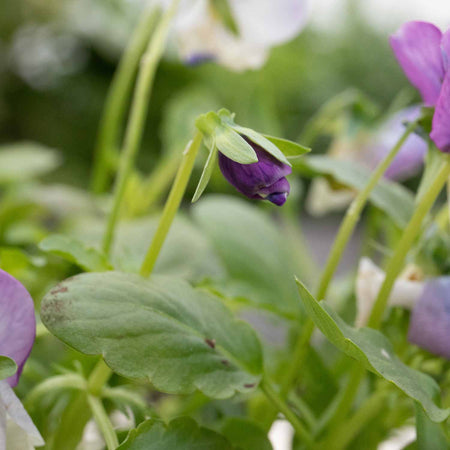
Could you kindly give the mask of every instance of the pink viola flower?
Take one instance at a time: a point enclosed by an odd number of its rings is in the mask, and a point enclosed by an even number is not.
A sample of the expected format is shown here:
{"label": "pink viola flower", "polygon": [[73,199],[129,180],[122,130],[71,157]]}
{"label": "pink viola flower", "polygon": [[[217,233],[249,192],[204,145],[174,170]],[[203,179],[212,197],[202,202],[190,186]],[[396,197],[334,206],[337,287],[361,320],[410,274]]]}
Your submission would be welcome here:
{"label": "pink viola flower", "polygon": [[4,380],[0,380],[0,449],[19,449],[27,450],[44,445],[42,438],[20,401],[16,396],[12,389],[17,383],[25,363],[30,353],[35,337],[36,327],[34,307],[33,301],[25,288],[12,276],[0,269],[0,355],[9,357],[16,362],[18,369],[14,375]]}
{"label": "pink viola flower", "polygon": [[430,136],[438,148],[445,153],[450,152],[450,93],[450,73],[448,66],[450,51],[450,29],[443,33],[434,25],[428,22],[412,21],[404,24],[390,39],[391,46],[399,63],[409,80],[419,91],[425,104],[435,108]]}
{"label": "pink viola flower", "polygon": [[[307,0],[223,0],[227,5],[230,18],[237,30],[232,30],[226,24],[226,18],[222,17],[219,9],[209,0],[181,0],[174,26],[181,58],[188,64],[195,64],[208,60],[214,61],[232,70],[239,71],[250,69],[258,69],[265,63],[270,49],[295,37],[304,27],[307,17]],[[170,0],[159,0],[166,6],[170,4]]]}
{"label": "pink viola flower", "polygon": [[12,276],[0,269],[0,355],[6,356],[14,360],[18,367],[16,374],[6,380],[11,387],[14,387],[17,383],[26,360],[30,354],[35,338],[36,328],[34,304],[32,299],[25,287]]}

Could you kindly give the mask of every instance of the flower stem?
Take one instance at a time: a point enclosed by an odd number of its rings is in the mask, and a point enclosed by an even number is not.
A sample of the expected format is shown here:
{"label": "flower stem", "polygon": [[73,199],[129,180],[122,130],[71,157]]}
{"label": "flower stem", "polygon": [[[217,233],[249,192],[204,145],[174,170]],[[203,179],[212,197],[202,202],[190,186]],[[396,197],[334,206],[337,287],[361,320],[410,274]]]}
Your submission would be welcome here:
{"label": "flower stem", "polygon": [[148,46],[147,50],[142,57],[140,70],[137,78],[135,91],[131,107],[130,116],[126,130],[123,148],[120,156],[119,169],[115,184],[113,206],[109,216],[103,242],[103,249],[106,255],[109,253],[113,239],[115,229],[119,215],[120,209],[126,188],[129,176],[132,170],[142,136],[150,97],[152,89],[152,84],[158,64],[162,56],[165,46],[171,21],[175,13],[179,0],[173,0],[170,8],[166,11],[156,29]]}
{"label": "flower stem", "polygon": [[105,440],[106,445],[108,450],[115,450],[119,445],[118,439],[115,431],[107,413],[100,398],[92,395],[88,395],[87,399],[92,412],[94,418]]}
{"label": "flower stem", "polygon": [[[409,223],[405,229],[391,259],[390,260],[386,269],[386,276],[378,294],[367,325],[374,328],[379,328],[386,308],[390,293],[397,277],[401,271],[408,252],[421,229],[421,224],[433,205],[437,197],[441,191],[450,175],[450,157],[447,157],[446,162],[441,168],[427,192],[423,194]],[[360,383],[363,378],[365,371],[361,366],[357,365],[353,369],[342,400],[334,416],[334,421],[344,417],[352,405]]]}
{"label": "flower stem", "polygon": [[307,444],[308,448],[311,448],[313,444],[313,438],[309,432],[300,421],[294,413],[285,402],[285,400],[278,394],[267,380],[262,380],[260,387],[266,396],[274,405],[286,418],[290,422],[298,436]]}
{"label": "flower stem", "polygon": [[[371,193],[397,154],[408,137],[414,130],[417,126],[417,122],[412,122],[386,157],[378,166],[365,187],[357,196],[348,209],[339,230],[331,250],[324,270],[322,274],[316,296],[317,300],[322,300],[326,295],[329,284],[338,265],[344,251]],[[293,361],[282,385],[282,393],[287,394],[290,390],[300,371],[307,353],[307,347],[315,327],[312,319],[308,319],[304,322],[302,330],[295,345]]]}
{"label": "flower stem", "polygon": [[150,9],[146,11],[134,32],[129,44],[126,49],[115,74],[106,99],[104,110],[100,123],[94,155],[94,164],[91,182],[92,193],[99,194],[105,191],[107,184],[113,158],[117,157],[116,150],[120,135],[121,126],[127,106],[129,96],[141,56],[155,28],[160,11],[152,5]]}
{"label": "flower stem", "polygon": [[356,225],[360,218],[361,213],[368,200],[371,193],[388,168],[408,137],[414,130],[417,126],[417,122],[412,122],[408,127],[395,145],[373,173],[364,189],[360,191],[348,209],[339,230],[331,250],[324,270],[322,274],[317,292],[316,299],[321,300],[325,298],[330,282],[334,274]]}
{"label": "flower stem", "polygon": [[184,153],[183,158],[170,192],[168,199],[166,203],[158,226],[141,268],[140,273],[142,276],[147,277],[151,274],[161,249],[183,197],[194,165],[195,160],[203,138],[202,134],[198,131],[193,139],[188,145]]}
{"label": "flower stem", "polygon": [[450,174],[450,160],[448,156],[444,165],[443,165],[426,193],[422,197],[409,223],[405,229],[392,257],[389,262],[386,268],[386,276],[380,289],[368,322],[368,327],[377,328],[380,326],[390,293],[397,277],[401,271],[408,252],[421,229],[422,222],[430,210],[439,194],[444,186]]}

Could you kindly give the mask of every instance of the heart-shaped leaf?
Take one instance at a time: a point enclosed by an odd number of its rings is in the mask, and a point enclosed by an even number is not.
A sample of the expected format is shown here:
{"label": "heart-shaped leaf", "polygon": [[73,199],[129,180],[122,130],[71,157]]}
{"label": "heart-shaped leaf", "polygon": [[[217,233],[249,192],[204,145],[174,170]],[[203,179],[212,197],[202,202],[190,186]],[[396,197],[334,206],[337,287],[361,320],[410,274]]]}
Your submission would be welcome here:
{"label": "heart-shaped leaf", "polygon": [[72,263],[77,265],[86,271],[103,271],[112,270],[112,266],[108,261],[105,255],[101,253],[93,247],[89,247],[75,238],[69,236],[59,235],[52,235],[45,238],[39,245],[40,249],[46,252],[57,255]]}
{"label": "heart-shaped leaf", "polygon": [[365,368],[397,386],[408,396],[420,403],[431,420],[438,422],[445,420],[450,415],[450,409],[442,409],[435,404],[433,399],[439,392],[438,386],[432,378],[405,365],[395,354],[391,343],[381,332],[368,328],[355,329],[347,324],[324,302],[319,302],[313,297],[302,283],[297,281],[301,299],[307,312],[316,325],[328,339],[334,345],[344,353],[360,362]]}
{"label": "heart-shaped leaf", "polygon": [[173,420],[167,427],[163,422],[152,420],[148,420],[139,425],[137,429],[131,431],[124,443],[119,446],[117,450],[197,450],[201,449],[210,450],[233,450],[234,448],[224,437],[211,430],[198,426],[194,420],[190,418],[184,417]]}
{"label": "heart-shaped leaf", "polygon": [[262,371],[262,350],[255,333],[248,324],[235,319],[227,308],[217,299],[203,291],[194,289],[187,283],[175,278],[154,276],[148,280],[133,274],[114,272],[81,274],[62,282],[43,298],[41,317],[48,329],[59,338],[76,349],[87,354],[102,354],[107,364],[115,371],[124,376],[132,378],[147,378],[158,390],[169,393],[188,394],[198,389],[212,398],[226,398],[237,392],[248,392],[254,389],[260,380]]}

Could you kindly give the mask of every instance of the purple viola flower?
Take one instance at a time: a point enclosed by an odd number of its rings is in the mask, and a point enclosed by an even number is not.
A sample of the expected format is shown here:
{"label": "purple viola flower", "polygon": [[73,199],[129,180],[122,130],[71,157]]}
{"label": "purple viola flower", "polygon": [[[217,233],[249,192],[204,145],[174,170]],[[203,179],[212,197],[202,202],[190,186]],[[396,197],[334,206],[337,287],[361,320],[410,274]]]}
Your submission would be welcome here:
{"label": "purple viola flower", "polygon": [[390,42],[396,57],[406,75],[410,81],[419,91],[424,101],[427,106],[436,106],[432,124],[431,138],[439,149],[444,152],[450,152],[450,105],[450,72],[447,67],[450,55],[450,29],[444,35],[435,25],[426,22],[414,21],[405,24],[391,37]]}
{"label": "purple viola flower", "polygon": [[450,359],[450,277],[446,276],[432,279],[426,283],[422,294],[412,312],[408,337],[409,341],[434,354]]}
{"label": "purple viola flower", "polygon": [[18,367],[16,374],[6,380],[11,387],[14,387],[17,383],[26,360],[30,354],[32,346],[34,342],[36,329],[35,314],[33,300],[23,285],[7,273],[0,269],[0,355],[6,356],[14,360]]}
{"label": "purple viola flower", "polygon": [[241,164],[232,160],[219,151],[219,166],[223,175],[239,192],[252,199],[259,199],[268,200],[278,206],[282,206],[285,202],[290,191],[290,187],[289,183],[285,177],[293,171],[290,166],[278,160],[261,147],[247,139],[244,139],[251,145],[257,156],[259,162],[248,164]]}
{"label": "purple viola flower", "polygon": [[[405,129],[404,122],[412,122],[420,117],[420,106],[415,105],[399,111],[396,113],[379,128],[373,138],[363,150],[360,156],[369,167],[374,169],[384,159],[403,133]],[[427,152],[427,144],[424,139],[413,132],[409,136],[385,173],[386,178],[396,181],[402,181],[417,173],[423,165],[424,159]]]}

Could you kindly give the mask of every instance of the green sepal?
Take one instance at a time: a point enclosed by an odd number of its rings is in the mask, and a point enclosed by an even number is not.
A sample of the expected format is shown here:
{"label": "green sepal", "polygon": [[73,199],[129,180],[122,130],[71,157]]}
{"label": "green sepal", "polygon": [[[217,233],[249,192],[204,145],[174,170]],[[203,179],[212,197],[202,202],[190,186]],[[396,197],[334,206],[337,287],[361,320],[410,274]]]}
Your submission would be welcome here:
{"label": "green sepal", "polygon": [[215,145],[210,151],[201,176],[192,200],[192,203],[195,203],[200,198],[204,191],[210,179],[214,169],[217,159],[218,151]]}
{"label": "green sepal", "polygon": [[311,152],[311,148],[302,145],[295,142],[289,140],[268,135],[264,135],[264,137],[276,146],[284,155],[288,161],[292,161],[310,152]]}
{"label": "green sepal", "polygon": [[14,360],[6,356],[0,355],[0,380],[3,380],[15,374],[18,368],[17,365]]}

